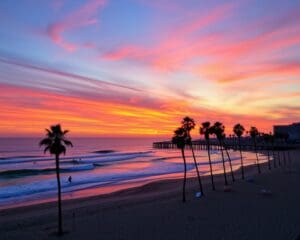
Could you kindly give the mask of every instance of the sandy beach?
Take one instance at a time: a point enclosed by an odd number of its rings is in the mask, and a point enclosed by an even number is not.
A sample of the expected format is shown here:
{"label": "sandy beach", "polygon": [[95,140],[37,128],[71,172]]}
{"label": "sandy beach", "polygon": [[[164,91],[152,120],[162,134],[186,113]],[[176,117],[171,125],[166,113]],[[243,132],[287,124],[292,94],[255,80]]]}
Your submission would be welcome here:
{"label": "sandy beach", "polygon": [[[253,182],[241,180],[240,171],[235,172],[236,180],[235,184],[230,181],[232,192],[223,192],[223,175],[215,176],[217,191],[212,191],[209,177],[203,178],[204,184],[205,196],[196,199],[195,194],[199,189],[196,179],[187,179],[187,203],[181,203],[182,179],[154,182],[140,187],[124,190],[110,194],[82,199],[63,201],[63,223],[66,233],[59,239],[211,239],[237,239],[241,240],[252,239],[289,239],[293,240],[300,239],[300,193],[299,189],[300,175],[300,150],[293,150],[290,155],[292,159],[291,165],[278,167],[269,171],[266,163],[262,165],[262,174],[257,174],[256,166],[250,166],[245,169],[246,177],[253,176]],[[0,239],[58,239],[55,234],[57,227],[57,206],[55,202],[0,211]],[[263,189],[271,191],[270,195],[261,194]]]}

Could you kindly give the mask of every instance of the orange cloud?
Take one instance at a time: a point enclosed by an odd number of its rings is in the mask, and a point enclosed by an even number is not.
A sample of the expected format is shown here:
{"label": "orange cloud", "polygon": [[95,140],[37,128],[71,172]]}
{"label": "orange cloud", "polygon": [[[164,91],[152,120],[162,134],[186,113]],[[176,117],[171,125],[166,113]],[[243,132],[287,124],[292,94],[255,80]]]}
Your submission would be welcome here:
{"label": "orange cloud", "polygon": [[[263,116],[254,116],[230,114],[219,110],[213,110],[191,107],[188,102],[185,102],[174,99],[161,101],[157,106],[148,107],[131,105],[131,103],[120,103],[112,101],[101,101],[77,97],[65,96],[59,94],[49,93],[45,91],[13,86],[6,84],[1,84],[1,88],[3,93],[0,98],[0,106],[3,117],[0,118],[0,132],[2,136],[7,135],[32,135],[36,136],[42,134],[44,128],[55,123],[61,123],[75,135],[80,136],[97,136],[101,135],[122,136],[170,136],[172,132],[179,124],[182,117],[188,115],[195,118],[198,124],[206,120],[215,121],[219,120],[228,126],[227,132],[231,134],[231,127],[238,121],[246,124],[246,126],[254,124],[263,130],[270,131],[273,123],[274,119]],[[276,123],[283,123],[277,117]],[[195,131],[195,137],[199,137],[197,131]]]}

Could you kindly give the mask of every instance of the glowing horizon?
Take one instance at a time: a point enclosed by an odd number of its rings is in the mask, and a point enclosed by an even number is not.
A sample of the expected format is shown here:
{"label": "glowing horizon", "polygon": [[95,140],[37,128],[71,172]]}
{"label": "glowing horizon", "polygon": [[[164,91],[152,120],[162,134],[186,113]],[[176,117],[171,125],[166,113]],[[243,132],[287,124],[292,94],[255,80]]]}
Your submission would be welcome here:
{"label": "glowing horizon", "polygon": [[[139,136],[170,137],[184,116],[194,117],[198,127],[193,132],[195,137],[199,136],[198,132],[199,124],[205,121],[221,121],[226,127],[226,132],[230,134],[234,124],[240,123],[248,129],[252,125],[265,132],[272,131],[272,125],[300,122],[300,3],[289,1],[242,1],[238,3],[229,1],[180,1],[162,0],[156,1],[134,0],[91,0],[81,1],[55,0],[46,4],[34,1],[18,2],[18,7],[12,2],[0,2],[0,85],[1,89],[0,100],[1,113],[0,124],[0,136],[42,136],[44,129],[53,124],[60,123],[64,129],[70,129],[72,136]],[[26,9],[30,9],[30,15]]]}

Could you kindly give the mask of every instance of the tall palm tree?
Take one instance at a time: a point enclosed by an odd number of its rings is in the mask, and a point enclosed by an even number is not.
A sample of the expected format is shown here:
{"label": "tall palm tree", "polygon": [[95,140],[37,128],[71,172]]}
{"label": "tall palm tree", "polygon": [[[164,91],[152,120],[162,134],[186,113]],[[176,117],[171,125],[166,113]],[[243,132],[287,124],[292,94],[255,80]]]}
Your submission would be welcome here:
{"label": "tall palm tree", "polygon": [[[280,167],[281,165],[281,160],[280,153],[280,149],[278,146],[277,150],[278,164]],[[280,133],[274,133],[274,137],[276,142],[280,141],[281,135]]]}
{"label": "tall palm tree", "polygon": [[204,194],[201,179],[199,171],[198,166],[194,152],[191,135],[190,136],[190,131],[195,128],[195,121],[191,118],[187,116],[181,121],[182,127],[186,131],[187,139],[186,137],[186,142],[190,147],[192,151],[192,154],[196,170],[197,174],[197,176],[201,193],[202,193],[203,196]]}
{"label": "tall palm tree", "polygon": [[264,142],[266,146],[267,153],[268,163],[268,167],[270,171],[271,169],[270,154],[269,145],[270,139],[270,135],[265,133],[262,134],[262,135]]}
{"label": "tall palm tree", "polygon": [[240,153],[241,163],[242,179],[244,179],[244,171],[243,158],[241,148],[241,137],[243,134],[245,130],[245,129],[242,125],[238,123],[239,124],[237,124],[233,127],[233,131],[236,136],[237,136],[238,140],[239,149]]}
{"label": "tall palm tree", "polygon": [[212,164],[211,160],[210,151],[210,139],[209,135],[212,133],[212,129],[210,125],[210,122],[203,122],[201,127],[200,127],[199,131],[201,135],[204,135],[206,141],[207,147],[208,156],[209,160],[210,171],[211,177],[212,189],[215,190],[215,188],[213,176]]}
{"label": "tall palm tree", "polygon": [[211,130],[212,134],[214,134],[218,140],[219,142],[221,152],[223,167],[223,173],[224,177],[225,185],[229,185],[228,184],[226,173],[226,170],[224,156],[222,144],[222,140],[225,128],[222,123],[218,122],[217,122],[212,126]]}
{"label": "tall palm tree", "polygon": [[60,124],[50,126],[50,130],[46,129],[47,135],[46,133],[46,138],[42,139],[39,144],[41,146],[45,146],[44,152],[45,154],[48,150],[49,151],[51,155],[55,155],[56,173],[57,182],[58,190],[58,233],[59,235],[63,234],[62,221],[61,195],[60,171],[59,164],[59,157],[62,153],[65,154],[66,152],[66,147],[69,146],[73,147],[73,146],[72,142],[66,139],[65,136],[69,131],[68,130],[62,131]]}
{"label": "tall palm tree", "polygon": [[[232,166],[232,162],[229,154],[227,145],[226,145],[224,140],[226,137],[225,133],[222,134],[222,138],[221,140],[227,156],[229,162],[231,173],[232,181],[234,182],[235,180]],[[224,128],[225,130],[225,125]]]}
{"label": "tall palm tree", "polygon": [[287,159],[289,166],[291,162],[291,160],[289,150],[288,142],[289,136],[289,134],[288,133],[284,133],[283,138],[285,143],[287,154]]}
{"label": "tall palm tree", "polygon": [[183,196],[182,201],[185,202],[186,200],[185,194],[186,180],[186,174],[187,170],[186,163],[186,159],[184,149],[185,149],[187,134],[184,128],[180,127],[174,131],[174,135],[172,138],[172,143],[175,144],[176,144],[177,148],[181,150],[181,152],[184,164],[184,172],[183,189]]}
{"label": "tall palm tree", "polygon": [[257,150],[257,146],[256,139],[259,134],[258,129],[255,127],[251,126],[250,130],[249,131],[251,137],[253,142],[255,152],[257,161],[256,164],[257,162],[258,173],[261,173],[259,162],[259,160]]}
{"label": "tall palm tree", "polygon": [[271,131],[269,134],[270,138],[270,140],[272,148],[273,163],[274,168],[276,168],[277,167],[275,157],[275,149],[274,144],[275,138],[273,133],[272,135]]}
{"label": "tall palm tree", "polygon": [[286,158],[286,151],[285,146],[287,146],[287,140],[289,136],[289,134],[285,133],[281,133],[280,136],[281,142],[282,140],[282,145],[284,146],[282,152],[283,158],[283,162],[285,166],[287,161]]}

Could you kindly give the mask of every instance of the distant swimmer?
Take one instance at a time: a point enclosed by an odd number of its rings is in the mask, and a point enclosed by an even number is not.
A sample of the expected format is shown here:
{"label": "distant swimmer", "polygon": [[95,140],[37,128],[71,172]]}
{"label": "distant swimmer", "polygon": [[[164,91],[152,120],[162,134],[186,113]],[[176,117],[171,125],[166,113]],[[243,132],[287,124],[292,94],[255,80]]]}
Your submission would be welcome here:
{"label": "distant swimmer", "polygon": [[68,178],[68,182],[71,183],[72,183],[72,176],[69,176]]}

